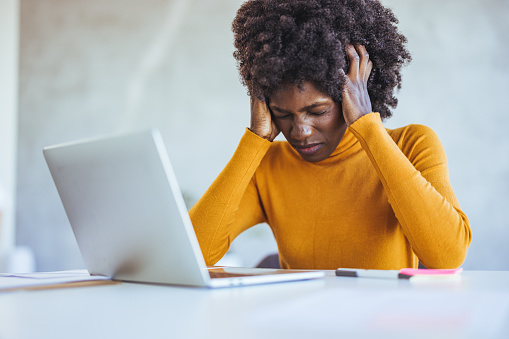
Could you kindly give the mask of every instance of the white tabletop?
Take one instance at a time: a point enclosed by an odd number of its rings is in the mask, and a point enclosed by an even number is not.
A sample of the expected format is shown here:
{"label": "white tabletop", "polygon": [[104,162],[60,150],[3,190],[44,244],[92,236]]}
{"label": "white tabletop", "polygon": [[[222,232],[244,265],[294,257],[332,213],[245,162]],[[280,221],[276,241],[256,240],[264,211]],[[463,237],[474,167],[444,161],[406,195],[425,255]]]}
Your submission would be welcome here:
{"label": "white tabletop", "polygon": [[331,271],[326,278],[317,280],[212,290],[208,289],[125,283],[115,285],[0,293],[0,339],[45,338],[290,338],[346,338],[357,337],[398,338],[509,338],[509,271],[497,272],[465,271],[457,278],[446,280],[401,280],[335,277]]}

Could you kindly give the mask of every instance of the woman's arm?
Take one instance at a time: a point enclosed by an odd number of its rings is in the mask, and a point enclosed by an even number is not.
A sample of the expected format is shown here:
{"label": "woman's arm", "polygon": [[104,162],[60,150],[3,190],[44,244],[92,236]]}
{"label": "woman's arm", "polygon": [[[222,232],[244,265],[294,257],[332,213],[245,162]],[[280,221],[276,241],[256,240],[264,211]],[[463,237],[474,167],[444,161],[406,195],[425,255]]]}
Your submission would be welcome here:
{"label": "woman's arm", "polygon": [[189,212],[204,257],[207,265],[213,265],[222,258],[229,248],[232,241],[242,232],[253,225],[265,222],[265,215],[261,206],[258,192],[253,177],[255,172],[275,137],[279,134],[279,130],[273,119],[267,103],[251,96],[251,122],[250,127],[243,136],[235,153],[227,165],[202,197]]}
{"label": "woman's arm", "polygon": [[406,131],[406,135],[398,139],[397,145],[383,126],[379,114],[370,113],[372,109],[367,88],[367,82],[373,65],[365,48],[361,45],[348,45],[346,50],[350,63],[349,71],[345,78],[345,85],[343,89],[342,104],[344,118],[350,129],[360,142],[376,170],[392,207],[405,235],[422,264],[429,268],[458,268],[464,261],[471,239],[471,232],[468,219],[461,209],[450,185],[449,181],[446,155],[438,138],[432,130],[426,127],[414,125]]}
{"label": "woman's arm", "polygon": [[202,197],[191,209],[189,214],[207,265],[212,265],[222,258],[229,248],[231,243],[236,236],[249,227],[265,221],[265,217],[259,201],[258,193],[252,178],[257,168],[270,146],[270,142],[246,130],[234,154],[229,162]]}
{"label": "woman's arm", "polygon": [[405,235],[422,264],[429,268],[457,268],[463,263],[471,240],[471,232],[468,219],[461,209],[449,182],[447,161],[444,149],[435,133],[427,127],[418,125],[409,126],[398,139],[397,145],[382,124],[379,114],[372,113],[363,116],[349,127],[361,143],[377,172],[393,209]]}

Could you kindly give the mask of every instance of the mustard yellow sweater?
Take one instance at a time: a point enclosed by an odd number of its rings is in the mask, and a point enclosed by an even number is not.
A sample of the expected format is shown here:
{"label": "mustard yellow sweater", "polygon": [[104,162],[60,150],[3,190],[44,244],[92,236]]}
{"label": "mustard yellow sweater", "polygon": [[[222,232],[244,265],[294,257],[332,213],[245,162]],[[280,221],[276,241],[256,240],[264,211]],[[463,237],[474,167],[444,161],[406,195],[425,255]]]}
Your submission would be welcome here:
{"label": "mustard yellow sweater", "polygon": [[298,269],[334,269],[340,267],[380,269],[397,269],[417,266],[419,259],[427,268],[455,268],[463,264],[471,239],[471,232],[468,219],[461,209],[449,182],[446,156],[438,137],[430,128],[420,125],[411,125],[393,130],[385,129],[378,113],[371,113],[359,119],[349,127],[337,148],[329,158],[317,163],[305,162],[287,142],[269,142],[247,130],[231,160],[203,196],[189,212],[207,265],[213,265],[225,254],[234,238],[251,226],[265,222],[269,224],[277,242],[282,267]]}

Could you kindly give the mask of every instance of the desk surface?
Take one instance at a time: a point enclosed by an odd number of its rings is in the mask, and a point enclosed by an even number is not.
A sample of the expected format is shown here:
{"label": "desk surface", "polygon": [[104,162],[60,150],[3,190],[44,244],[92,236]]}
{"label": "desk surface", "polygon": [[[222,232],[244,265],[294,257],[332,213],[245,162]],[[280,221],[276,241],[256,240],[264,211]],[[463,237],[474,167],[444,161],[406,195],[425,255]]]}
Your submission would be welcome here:
{"label": "desk surface", "polygon": [[116,285],[0,293],[0,339],[47,338],[253,338],[345,338],[356,337],[399,338],[509,338],[509,271],[497,272],[465,271],[459,278],[447,280],[423,281],[335,277],[333,272],[327,272],[327,278],[317,280],[212,290],[206,289],[127,283]]}

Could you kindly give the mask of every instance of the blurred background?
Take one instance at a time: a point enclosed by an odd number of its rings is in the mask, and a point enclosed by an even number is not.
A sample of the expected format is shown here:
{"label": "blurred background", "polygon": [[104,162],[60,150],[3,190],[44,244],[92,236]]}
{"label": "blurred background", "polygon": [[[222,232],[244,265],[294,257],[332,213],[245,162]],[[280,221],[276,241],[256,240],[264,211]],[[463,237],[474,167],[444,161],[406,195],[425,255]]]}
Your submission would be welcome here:
{"label": "blurred background", "polygon": [[[233,36],[229,27],[242,0],[87,0],[0,0],[0,271],[36,270],[40,271],[84,268],[80,253],[42,154],[44,146],[107,133],[157,126],[162,132],[182,190],[189,208],[200,197],[228,161],[249,122],[249,98],[239,80],[233,56]],[[509,0],[466,0],[430,1],[382,0],[383,4],[393,9],[400,21],[399,28],[408,38],[413,60],[403,71],[403,87],[397,95],[400,101],[393,117],[385,122],[389,128],[415,123],[428,125],[438,133],[448,154],[451,181],[462,207],[471,220],[473,240],[463,268],[479,270],[509,270],[509,219],[505,214],[509,206],[509,145],[507,96],[509,92],[509,65],[507,61],[509,36]],[[268,225],[259,225],[247,231],[234,241],[229,256],[229,264],[253,266],[266,255],[278,250]]]}

